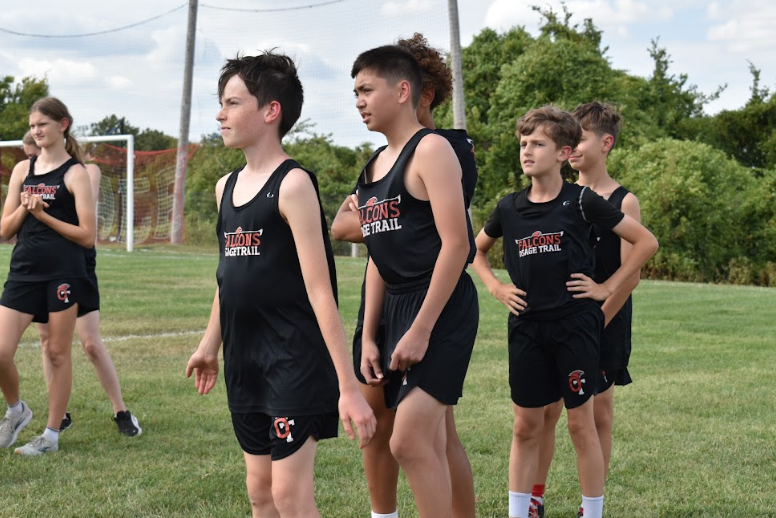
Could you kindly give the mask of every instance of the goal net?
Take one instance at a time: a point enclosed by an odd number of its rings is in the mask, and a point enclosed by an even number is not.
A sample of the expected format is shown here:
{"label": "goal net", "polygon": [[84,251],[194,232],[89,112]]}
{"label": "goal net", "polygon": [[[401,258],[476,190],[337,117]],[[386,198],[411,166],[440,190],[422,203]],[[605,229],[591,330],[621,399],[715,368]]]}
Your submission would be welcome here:
{"label": "goal net", "polygon": [[[89,162],[98,165],[101,171],[100,189],[97,195],[97,243],[122,243],[131,251],[138,244],[169,242],[172,217],[172,206],[177,149],[170,149],[158,151],[134,151],[132,159],[128,161],[128,136],[112,136],[108,137],[83,137],[79,139],[90,158]],[[20,141],[0,141],[0,212],[4,204],[11,172],[17,162],[26,159]],[[198,145],[190,145],[187,160],[197,151]],[[131,188],[127,181],[132,178]]]}

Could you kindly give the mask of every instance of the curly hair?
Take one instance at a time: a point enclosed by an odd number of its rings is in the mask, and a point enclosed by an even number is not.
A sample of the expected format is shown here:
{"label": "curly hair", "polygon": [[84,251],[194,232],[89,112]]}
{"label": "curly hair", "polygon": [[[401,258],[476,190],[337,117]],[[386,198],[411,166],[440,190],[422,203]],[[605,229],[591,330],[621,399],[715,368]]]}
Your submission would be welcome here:
{"label": "curly hair", "polygon": [[420,33],[415,33],[412,38],[398,40],[397,45],[406,48],[413,55],[420,65],[423,75],[422,90],[434,89],[435,95],[430,107],[432,110],[451,96],[453,85],[452,74],[440,52],[429,45],[425,37]]}

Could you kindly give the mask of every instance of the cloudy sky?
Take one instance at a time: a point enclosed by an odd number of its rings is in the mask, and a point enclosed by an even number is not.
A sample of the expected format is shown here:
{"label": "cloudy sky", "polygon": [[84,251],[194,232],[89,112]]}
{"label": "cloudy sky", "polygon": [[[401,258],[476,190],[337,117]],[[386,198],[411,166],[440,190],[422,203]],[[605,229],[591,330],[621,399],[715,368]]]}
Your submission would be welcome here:
{"label": "cloudy sky", "polygon": [[[27,76],[48,77],[51,93],[65,101],[80,126],[114,113],[136,126],[178,135],[187,11],[186,0],[134,0],[130,1],[70,0],[64,9],[61,1],[39,0],[27,5],[17,2],[0,10],[0,75],[18,78]],[[276,47],[297,60],[307,96],[302,117],[314,123],[316,132],[332,134],[336,142],[351,146],[364,141],[381,142],[362,126],[353,103],[350,65],[360,51],[421,31],[434,46],[449,49],[447,0],[223,0],[209,4],[206,0],[199,5],[192,114],[190,135],[193,140],[217,130],[214,115],[218,107],[215,92],[218,70],[226,57]],[[689,82],[708,94],[727,83],[721,98],[708,106],[707,112],[739,108],[748,100],[751,83],[748,60],[762,71],[762,85],[776,90],[776,32],[776,4],[768,0],[566,0],[576,22],[589,17],[604,32],[603,41],[613,66],[641,76],[649,76],[653,64],[646,49],[656,37],[672,56],[672,73],[688,73]],[[462,43],[465,47],[485,26],[501,31],[520,24],[536,34],[540,17],[529,6],[538,4],[560,10],[559,0],[458,0]]]}

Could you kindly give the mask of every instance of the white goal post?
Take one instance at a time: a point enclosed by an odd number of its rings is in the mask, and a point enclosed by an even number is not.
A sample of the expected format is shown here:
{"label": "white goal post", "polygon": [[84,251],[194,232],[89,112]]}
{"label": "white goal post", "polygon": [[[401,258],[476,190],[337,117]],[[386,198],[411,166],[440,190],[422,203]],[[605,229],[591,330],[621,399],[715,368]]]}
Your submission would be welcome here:
{"label": "white goal post", "polygon": [[[78,143],[91,142],[117,142],[126,141],[127,145],[126,198],[125,197],[126,205],[125,211],[126,223],[126,248],[128,252],[132,252],[134,248],[134,140],[134,135],[128,134],[126,135],[117,135],[77,137]],[[0,141],[0,147],[21,147],[23,143],[20,139],[12,141]]]}

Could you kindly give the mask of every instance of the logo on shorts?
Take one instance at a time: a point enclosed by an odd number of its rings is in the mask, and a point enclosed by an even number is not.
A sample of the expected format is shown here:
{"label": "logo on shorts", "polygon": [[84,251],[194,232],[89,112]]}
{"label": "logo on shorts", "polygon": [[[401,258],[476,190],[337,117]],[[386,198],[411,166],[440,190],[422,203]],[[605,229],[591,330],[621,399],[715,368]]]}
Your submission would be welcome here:
{"label": "logo on shorts", "polygon": [[274,425],[276,436],[280,439],[285,439],[287,443],[293,442],[293,438],[291,434],[291,426],[295,426],[295,420],[282,417],[277,417],[274,421]]}
{"label": "logo on shorts", "polygon": [[575,370],[569,374],[569,384],[571,391],[580,395],[584,395],[583,386],[586,382],[584,378],[584,371],[579,370]]}
{"label": "logo on shorts", "polygon": [[70,284],[62,284],[57,287],[57,298],[65,303],[69,303],[70,288]]}

